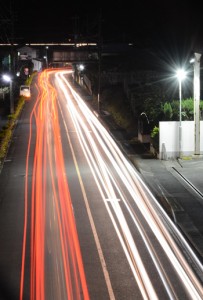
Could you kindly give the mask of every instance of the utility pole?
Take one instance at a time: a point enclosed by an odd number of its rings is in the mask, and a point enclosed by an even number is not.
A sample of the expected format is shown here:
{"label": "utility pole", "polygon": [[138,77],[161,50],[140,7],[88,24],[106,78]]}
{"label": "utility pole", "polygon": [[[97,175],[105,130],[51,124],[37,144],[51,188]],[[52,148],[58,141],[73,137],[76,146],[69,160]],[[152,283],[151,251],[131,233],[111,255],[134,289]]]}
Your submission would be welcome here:
{"label": "utility pole", "polygon": [[200,62],[201,54],[197,53],[194,53],[194,121],[195,127],[194,131],[195,135],[195,149],[194,154],[196,155],[200,155]]}
{"label": "utility pole", "polygon": [[11,63],[12,65],[11,68],[12,72],[16,71],[15,70],[15,63],[14,48],[14,1],[12,0],[10,3],[10,10],[11,26],[11,39],[10,37],[11,43],[11,61],[12,59]]}
{"label": "utility pole", "polygon": [[5,6],[1,7],[0,18],[0,39],[3,43],[7,43],[11,45],[10,55],[9,70],[13,72],[15,68],[14,49],[14,25],[15,19],[14,4],[14,0],[10,0],[8,4],[5,4]]}
{"label": "utility pole", "polygon": [[14,105],[14,83],[13,79],[14,77],[13,75],[15,71],[15,65],[14,44],[14,23],[15,19],[14,6],[14,0],[10,0],[8,5],[6,4],[5,3],[5,7],[2,11],[1,9],[0,20],[0,31],[2,35],[1,37],[0,35],[0,39],[5,39],[4,43],[5,42],[10,44],[9,63],[10,78],[9,77],[5,80],[9,82],[10,103],[10,113],[13,114],[15,106]]}
{"label": "utility pole", "polygon": [[74,22],[74,38],[75,48],[78,42],[78,38],[79,26],[79,16],[76,15],[73,17],[72,18]]}
{"label": "utility pole", "polygon": [[101,49],[102,51],[101,46],[102,48],[101,41],[101,30],[102,14],[101,10],[100,8],[99,17],[99,21],[98,38],[98,113],[100,113],[100,98],[101,82]]}

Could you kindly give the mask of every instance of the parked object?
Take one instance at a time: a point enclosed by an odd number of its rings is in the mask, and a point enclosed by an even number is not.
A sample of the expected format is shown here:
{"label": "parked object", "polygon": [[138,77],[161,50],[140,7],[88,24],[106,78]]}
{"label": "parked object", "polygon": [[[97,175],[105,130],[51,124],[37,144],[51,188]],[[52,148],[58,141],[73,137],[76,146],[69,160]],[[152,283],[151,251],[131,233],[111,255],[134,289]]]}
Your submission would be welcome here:
{"label": "parked object", "polygon": [[26,85],[21,85],[20,88],[20,96],[25,96],[23,97],[29,98],[31,95],[30,90],[30,86]]}

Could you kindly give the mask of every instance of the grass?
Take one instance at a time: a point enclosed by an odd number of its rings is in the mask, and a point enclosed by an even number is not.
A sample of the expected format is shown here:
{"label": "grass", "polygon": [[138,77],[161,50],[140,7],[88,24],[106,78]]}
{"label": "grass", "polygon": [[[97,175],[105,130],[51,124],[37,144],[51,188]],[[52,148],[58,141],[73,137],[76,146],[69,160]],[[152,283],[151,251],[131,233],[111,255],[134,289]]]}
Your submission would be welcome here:
{"label": "grass", "polygon": [[187,160],[187,161],[192,159],[192,157],[190,156],[182,156],[181,159],[183,160]]}
{"label": "grass", "polygon": [[0,166],[3,160],[6,155],[12,136],[13,130],[15,126],[17,120],[23,108],[25,102],[24,97],[21,96],[19,99],[17,106],[13,114],[9,115],[8,117],[8,121],[6,125],[1,131],[0,134]]}

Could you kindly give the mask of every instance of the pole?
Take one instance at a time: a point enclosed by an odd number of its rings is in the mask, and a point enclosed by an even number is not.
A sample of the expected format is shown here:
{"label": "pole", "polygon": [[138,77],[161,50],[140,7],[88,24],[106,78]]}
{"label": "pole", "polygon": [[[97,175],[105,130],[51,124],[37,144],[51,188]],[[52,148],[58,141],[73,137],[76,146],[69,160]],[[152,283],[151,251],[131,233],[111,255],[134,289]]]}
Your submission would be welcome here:
{"label": "pole", "polygon": [[50,47],[46,46],[46,66],[48,69],[48,48]]}
{"label": "pole", "polygon": [[10,81],[10,113],[13,114],[14,112],[14,106],[13,91],[13,83],[11,79]]}
{"label": "pole", "polygon": [[99,24],[98,41],[98,113],[100,113],[100,98],[101,82],[101,21],[102,15],[101,10],[100,8],[99,20]]}
{"label": "pole", "polygon": [[181,159],[182,143],[182,93],[181,78],[179,78],[179,156]]}
{"label": "pole", "polygon": [[195,149],[194,154],[196,155],[200,155],[200,62],[201,54],[197,53],[194,53],[195,58],[194,59],[194,121],[195,127],[194,125],[195,145]]}

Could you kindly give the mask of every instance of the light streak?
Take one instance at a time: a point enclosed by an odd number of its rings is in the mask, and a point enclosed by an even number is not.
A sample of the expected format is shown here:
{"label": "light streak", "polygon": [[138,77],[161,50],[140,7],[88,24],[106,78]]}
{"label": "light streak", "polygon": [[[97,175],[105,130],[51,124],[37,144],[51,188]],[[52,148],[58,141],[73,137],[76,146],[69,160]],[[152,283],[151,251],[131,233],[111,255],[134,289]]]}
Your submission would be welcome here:
{"label": "light streak", "polygon": [[[91,211],[85,189],[82,179],[77,161],[73,148],[66,124],[64,119],[63,118],[65,128],[66,130],[68,140],[76,169],[76,170],[81,188],[86,207],[93,234],[95,241],[100,260],[100,261],[105,279],[109,295],[110,300],[115,300],[115,298],[114,294],[106,264],[101,245],[99,239],[96,229]],[[62,110],[60,107],[62,116],[63,116]]]}
{"label": "light streak", "polygon": [[[107,166],[106,159],[112,164],[117,175],[121,180],[142,214],[164,251],[168,259],[174,267],[175,272],[177,273],[187,293],[194,299],[201,299],[203,294],[202,287],[171,236],[157,214],[158,209],[161,211],[150,192],[135,172],[132,167],[123,155],[111,137],[75,91],[73,89],[62,73],[57,73],[57,79],[61,89],[62,89],[67,100],[67,108],[72,118],[82,148],[90,167],[103,199],[116,199],[115,190],[121,195],[121,192],[113,179],[113,174]],[[175,295],[172,288],[170,288],[170,281],[160,263],[153,253],[155,253],[155,249],[153,249],[149,239],[141,226],[138,231],[143,232],[144,241],[157,268],[161,278],[169,296],[172,297]],[[142,291],[143,298],[150,294],[152,289],[149,279],[147,284],[142,285],[147,276],[146,272],[139,265],[141,260],[134,259],[134,271],[142,269],[140,282],[137,276],[136,280]],[[131,243],[131,236],[129,230],[126,231],[125,238],[130,254],[135,253],[134,243]],[[114,211],[117,217],[121,230],[125,232],[127,225],[125,218],[121,218],[114,206]],[[119,237],[121,237],[114,219],[108,207],[107,207],[110,217]],[[130,212],[132,218],[134,214],[130,211],[130,207],[127,203],[128,201],[123,196],[122,200]],[[87,127],[85,121],[89,124],[94,135],[90,135],[90,131]],[[200,268],[202,268],[194,254],[193,255]],[[125,250],[125,246],[124,240],[120,240]],[[72,94],[74,100],[70,96],[67,87]],[[73,101],[77,102],[77,106],[75,106]],[[144,288],[148,290],[145,295]],[[139,224],[134,221],[137,227]],[[184,241],[183,237],[180,238]],[[139,268],[136,267],[138,264]]]}
{"label": "light streak", "polygon": [[[169,299],[177,299],[178,291],[174,288],[173,279],[168,276],[161,258],[156,252],[156,244],[160,245],[162,249],[161,255],[168,261],[168,266],[176,275],[182,288],[191,299],[203,299],[203,292],[201,284],[183,255],[166,225],[167,224],[186,247],[201,271],[202,266],[178,230],[172,223],[140,177],[124,155],[108,132],[72,87],[66,78],[67,71],[47,70],[40,75],[39,82],[40,92],[30,118],[30,134],[26,164],[25,197],[25,215],[20,298],[23,299],[26,239],[28,224],[28,203],[31,198],[31,248],[30,299],[44,300],[50,295],[46,287],[47,281],[46,264],[53,270],[53,284],[52,291],[56,299],[89,299],[85,275],[72,206],[71,196],[67,180],[60,133],[58,106],[60,102],[67,103],[61,110],[68,140],[79,181],[101,262],[104,258],[82,179],[73,148],[66,124],[66,116],[70,117],[83,152],[105,207],[138,287],[139,287],[143,299],[158,299],[158,291],[155,290],[151,276],[133,237],[132,230],[128,223],[127,214],[141,238],[152,261]],[[28,172],[29,168],[30,146],[32,139],[32,123],[35,117],[36,125],[36,145],[33,164],[33,172],[31,197],[29,198]],[[110,299],[115,299],[106,263],[102,265]],[[56,74],[56,82],[63,93],[64,98],[58,96],[50,77]],[[45,248],[49,240],[48,252],[52,254],[47,257]]]}
{"label": "light streak", "polygon": [[[77,232],[72,206],[71,198],[65,170],[62,145],[61,143],[56,94],[55,90],[49,81],[49,76],[53,71],[45,71],[40,74],[38,83],[40,92],[30,118],[30,134],[27,153],[26,166],[25,193],[25,213],[24,230],[21,273],[20,296],[20,300],[23,299],[25,276],[24,278],[26,247],[27,243],[28,219],[28,202],[31,201],[30,240],[30,300],[41,300],[48,299],[49,289],[47,282],[49,274],[46,273],[47,265],[51,266],[53,279],[56,283],[53,282],[55,289],[52,289],[52,295],[53,299],[83,299],[88,300],[89,296]],[[32,133],[32,124],[35,120],[36,126],[36,142],[33,165],[33,172],[31,190],[31,197],[29,197],[29,191],[28,174],[30,166],[30,146],[33,138]],[[49,244],[48,250],[52,257],[46,257],[46,245],[48,239],[60,242],[56,244]],[[52,225],[48,231],[47,226],[50,222]],[[53,218],[54,222],[51,222]]]}

